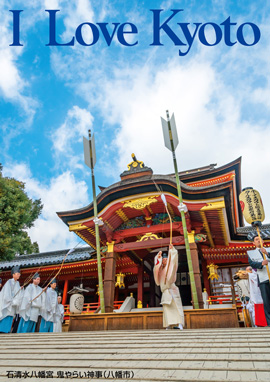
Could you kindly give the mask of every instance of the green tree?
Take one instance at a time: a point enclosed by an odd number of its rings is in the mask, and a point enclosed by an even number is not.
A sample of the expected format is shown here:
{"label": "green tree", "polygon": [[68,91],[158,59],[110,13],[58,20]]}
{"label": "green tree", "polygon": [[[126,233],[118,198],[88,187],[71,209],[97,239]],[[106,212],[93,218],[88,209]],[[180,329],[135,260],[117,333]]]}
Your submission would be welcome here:
{"label": "green tree", "polygon": [[13,178],[3,177],[1,163],[0,165],[0,260],[10,260],[17,254],[23,255],[21,254],[35,253],[39,252],[39,248],[37,242],[32,243],[31,240],[26,231],[28,228],[32,227],[35,220],[37,219],[41,212],[42,208],[41,200],[31,200],[27,195],[25,191],[25,184]]}

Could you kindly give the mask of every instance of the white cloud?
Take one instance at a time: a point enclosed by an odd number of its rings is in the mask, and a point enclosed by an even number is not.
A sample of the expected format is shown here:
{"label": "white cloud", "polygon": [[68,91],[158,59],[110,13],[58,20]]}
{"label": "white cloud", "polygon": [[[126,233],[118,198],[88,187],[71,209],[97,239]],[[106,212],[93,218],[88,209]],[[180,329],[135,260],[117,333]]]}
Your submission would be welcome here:
{"label": "white cloud", "polygon": [[70,233],[68,228],[59,218],[55,213],[59,211],[66,211],[82,207],[88,203],[87,186],[84,181],[77,181],[73,175],[69,172],[65,172],[58,176],[50,179],[49,184],[42,184],[40,181],[33,177],[29,168],[25,163],[15,164],[10,164],[5,166],[4,171],[4,175],[16,178],[21,181],[25,182],[26,191],[29,196],[34,199],[41,198],[43,205],[44,205],[41,216],[37,219],[33,227],[28,231],[32,241],[38,241],[40,252],[55,250],[72,247],[79,240],[75,235]]}
{"label": "white cloud", "polygon": [[7,100],[19,105],[24,111],[28,119],[28,125],[32,124],[32,119],[34,115],[37,104],[33,99],[25,94],[28,84],[27,80],[23,76],[18,67],[18,62],[19,58],[23,52],[23,47],[12,47],[8,46],[12,43],[12,27],[11,25],[13,16],[3,4],[0,8],[1,17],[0,36],[0,94]]}
{"label": "white cloud", "polygon": [[[222,78],[210,63],[197,57],[188,65],[182,66],[176,59],[166,66],[152,72],[150,67],[139,68],[136,66],[127,71],[116,71],[114,79],[104,85],[105,99],[102,110],[104,119],[113,124],[119,123],[120,127],[116,133],[114,144],[117,148],[119,159],[117,163],[119,174],[130,160],[130,154],[134,151],[139,160],[143,160],[145,164],[153,168],[155,173],[168,173],[173,172],[171,153],[164,147],[160,116],[166,117],[165,110],[169,109],[170,113],[175,112],[179,138],[179,146],[176,151],[178,160],[179,170],[183,170],[198,167],[212,163],[216,163],[220,166],[242,156],[243,160],[242,171],[242,186],[252,186],[260,191],[265,205],[266,215],[270,220],[270,197],[266,191],[270,187],[269,174],[269,164],[270,156],[268,146],[270,139],[270,133],[269,124],[265,125],[243,121],[241,115],[242,99],[230,92],[224,83]],[[269,101],[266,95],[259,100],[266,105]],[[248,97],[245,93],[243,98]]]}
{"label": "white cloud", "polygon": [[[82,23],[89,22],[95,22],[94,17],[94,13],[91,4],[88,0],[78,0],[74,2],[68,1],[65,5],[64,19],[63,19],[66,30],[63,34],[63,40],[68,41],[73,37],[78,26]],[[92,38],[92,34],[89,28],[85,27],[83,31],[83,36],[86,42],[90,43]]]}
{"label": "white cloud", "polygon": [[47,10],[54,9],[58,9],[60,8],[61,0],[44,0],[44,9],[49,9]]}
{"label": "white cloud", "polygon": [[82,144],[82,136],[88,137],[88,130],[92,128],[93,118],[90,112],[85,109],[82,109],[77,106],[75,106],[67,112],[67,116],[64,123],[57,129],[53,132],[51,136],[53,143],[53,149],[57,160],[63,162],[63,161],[67,164],[73,169],[78,167],[81,168],[81,164],[80,163],[82,158],[75,155],[74,152],[74,144],[78,143]]}
{"label": "white cloud", "polygon": [[[268,52],[270,32],[266,24],[260,26],[263,31],[264,43],[250,48],[238,46],[226,49],[223,43],[213,48],[203,47],[197,40],[187,57],[181,58],[177,56],[177,48],[172,49],[170,43],[166,47],[154,48],[148,46],[146,51],[141,50],[138,56],[128,56],[128,60],[121,59],[117,54],[110,56],[110,50],[100,49],[99,54],[93,50],[78,47],[69,55],[62,51],[52,52],[52,65],[56,75],[70,85],[75,92],[89,102],[89,108],[99,108],[102,114],[110,136],[109,126],[114,126],[114,142],[108,147],[113,147],[116,166],[113,171],[118,174],[124,170],[130,161],[130,154],[133,152],[157,173],[165,173],[172,172],[171,153],[164,147],[160,119],[160,115],[165,116],[165,111],[175,112],[180,144],[177,150],[179,169],[187,169],[217,162],[219,166],[229,162],[240,156],[243,156],[242,175],[242,184],[256,187],[261,193],[266,207],[270,213],[270,199],[264,190],[269,187],[268,174],[269,156],[267,146],[269,139],[269,125],[267,118],[251,120],[246,111],[254,115],[258,105],[269,109],[269,61]],[[84,1],[68,7],[64,20],[66,37],[73,33],[75,27],[86,19],[92,21],[93,11]],[[202,6],[197,12],[203,11],[202,15],[194,13],[192,8],[185,8],[185,20],[202,21],[206,18],[229,13],[230,8],[225,12],[227,4],[224,0],[221,5],[210,10]],[[105,148],[109,141],[104,140],[104,164],[112,151]],[[257,81],[259,74],[266,82],[260,87]],[[168,0],[163,2],[164,8],[169,8],[173,1]],[[239,16],[232,14],[238,23],[242,22]],[[164,54],[170,58],[165,63]],[[59,137],[63,136],[64,128],[60,133]]]}

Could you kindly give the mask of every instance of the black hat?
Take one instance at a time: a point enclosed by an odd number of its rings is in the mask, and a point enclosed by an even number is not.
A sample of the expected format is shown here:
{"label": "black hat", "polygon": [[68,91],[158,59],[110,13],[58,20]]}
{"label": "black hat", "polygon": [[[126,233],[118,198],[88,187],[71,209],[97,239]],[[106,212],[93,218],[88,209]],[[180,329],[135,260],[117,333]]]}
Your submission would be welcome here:
{"label": "black hat", "polygon": [[34,280],[35,279],[39,278],[40,276],[38,272],[36,272],[33,277],[32,279]]}
{"label": "black hat", "polygon": [[2,283],[2,279],[0,277],[0,285]]}
{"label": "black hat", "polygon": [[[259,236],[257,231],[253,231],[251,232],[247,235],[247,239],[252,242],[254,241],[255,237]],[[266,230],[261,230],[260,233],[262,239],[265,240],[270,238],[270,231]]]}
{"label": "black hat", "polygon": [[11,275],[15,274],[16,273],[21,273],[20,270],[20,269],[19,265],[15,265],[12,269],[11,271]]}
{"label": "black hat", "polygon": [[50,285],[54,283],[57,283],[57,280],[55,278],[50,281]]}
{"label": "black hat", "polygon": [[167,253],[163,253],[162,256],[162,258],[168,258],[168,254]]}

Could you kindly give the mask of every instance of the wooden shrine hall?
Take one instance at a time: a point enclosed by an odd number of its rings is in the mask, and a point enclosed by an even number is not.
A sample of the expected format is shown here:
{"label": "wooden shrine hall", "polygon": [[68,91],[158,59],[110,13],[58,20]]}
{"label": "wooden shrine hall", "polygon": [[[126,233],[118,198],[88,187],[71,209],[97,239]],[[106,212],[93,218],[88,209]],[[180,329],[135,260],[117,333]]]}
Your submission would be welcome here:
{"label": "wooden shrine hall", "polygon": [[[123,300],[131,291],[137,301],[141,301],[143,307],[160,306],[160,293],[153,280],[154,257],[160,249],[166,250],[169,244],[170,228],[169,218],[165,211],[165,207],[161,199],[161,192],[165,194],[173,223],[172,243],[179,251],[178,285],[184,305],[192,305],[182,224],[179,210],[175,175],[157,175],[133,155],[133,161],[127,165],[128,169],[120,175],[120,181],[108,187],[100,187],[101,191],[97,197],[98,216],[104,224],[100,228],[100,244],[104,256],[102,260],[105,307],[105,312],[113,312],[114,300]],[[213,165],[203,167],[179,173],[184,203],[187,205],[188,211],[186,215],[187,227],[196,286],[200,308],[203,308],[202,291],[204,287],[209,295],[218,294],[210,280],[207,267],[212,264],[219,268],[219,275],[224,282],[223,277],[233,285],[232,270],[248,264],[246,250],[252,248],[252,244],[245,238],[252,228],[243,227],[243,219],[238,197],[241,191],[241,158],[218,168]],[[68,227],[95,250],[96,243],[94,222],[93,203],[78,210],[58,212],[58,215]],[[122,288],[115,287],[116,275],[125,277]],[[97,270],[95,281],[97,285]],[[228,276],[224,270],[228,270]]]}
{"label": "wooden shrine hall", "polygon": [[[154,284],[153,273],[154,258],[159,250],[167,251],[170,239],[170,222],[161,198],[161,191],[166,197],[169,211],[172,218],[172,241],[179,254],[179,264],[176,284],[179,288],[184,307],[192,307],[192,301],[181,217],[178,207],[179,203],[175,178],[174,174],[158,175],[133,156],[133,161],[128,164],[128,169],[120,175],[120,181],[107,187],[101,187],[97,199],[98,215],[103,224],[99,227],[105,304],[105,310],[108,314],[116,308],[132,293],[138,306],[145,308],[160,307],[160,289]],[[223,300],[215,296],[226,295],[226,289],[232,296],[231,302],[235,302],[233,275],[240,268],[245,268],[249,262],[246,251],[254,247],[247,239],[247,235],[253,228],[244,226],[239,200],[241,189],[241,158],[220,167],[211,165],[179,173],[183,198],[188,210],[186,214],[187,227],[196,286],[200,309],[204,308],[202,291],[205,289],[214,302],[221,304]],[[63,294],[63,304],[69,304],[68,291],[82,283],[89,291],[85,296],[85,303],[99,305],[98,278],[93,203],[77,210],[56,213],[70,230],[80,237],[89,246],[77,249],[67,257],[58,278],[59,289]],[[15,264],[20,265],[22,272],[21,283],[37,270],[41,276],[41,284],[45,282],[57,272],[67,251],[62,250],[53,252],[19,256],[11,261],[0,262],[1,276],[4,283],[10,276],[10,270]],[[270,247],[269,239],[264,246]],[[269,224],[262,227],[269,229]]]}

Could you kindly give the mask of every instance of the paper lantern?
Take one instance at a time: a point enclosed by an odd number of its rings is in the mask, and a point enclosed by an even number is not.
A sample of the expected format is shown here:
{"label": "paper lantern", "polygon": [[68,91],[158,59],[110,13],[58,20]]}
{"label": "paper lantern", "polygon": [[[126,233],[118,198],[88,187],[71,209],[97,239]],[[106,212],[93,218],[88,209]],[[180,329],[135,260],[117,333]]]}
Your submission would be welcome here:
{"label": "paper lantern", "polygon": [[240,203],[243,215],[248,224],[256,225],[261,225],[265,218],[265,215],[261,197],[258,191],[255,190],[251,187],[250,187],[243,189],[243,190],[239,196]]}

